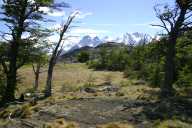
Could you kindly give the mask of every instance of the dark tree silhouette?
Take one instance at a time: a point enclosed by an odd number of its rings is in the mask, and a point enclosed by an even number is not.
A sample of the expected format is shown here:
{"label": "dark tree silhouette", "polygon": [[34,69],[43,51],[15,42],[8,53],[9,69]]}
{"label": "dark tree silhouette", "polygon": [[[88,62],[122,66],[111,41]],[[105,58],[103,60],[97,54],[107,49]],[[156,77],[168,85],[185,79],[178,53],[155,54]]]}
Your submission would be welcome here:
{"label": "dark tree silhouette", "polygon": [[176,5],[172,8],[167,5],[163,6],[163,9],[160,9],[160,5],[155,6],[155,10],[157,18],[161,21],[162,24],[160,25],[154,25],[152,26],[157,26],[162,28],[167,32],[168,38],[167,36],[166,49],[165,68],[165,74],[164,83],[161,88],[161,95],[164,97],[169,96],[174,94],[174,92],[173,85],[177,78],[176,75],[175,59],[176,53],[176,45],[178,37],[184,32],[190,29],[191,29],[192,21],[191,22],[192,14],[192,1],[190,0],[176,0],[175,4]]}
{"label": "dark tree silhouette", "polygon": [[[26,58],[21,57],[19,60],[19,52],[22,48],[24,46],[30,45],[28,39],[23,39],[22,36],[26,33],[31,34],[35,29],[39,28],[40,24],[39,24],[35,21],[44,21],[43,15],[47,14],[39,9],[42,7],[49,7],[53,9],[58,9],[61,7],[63,7],[67,5],[63,3],[61,4],[53,4],[53,0],[3,0],[2,3],[1,8],[2,12],[0,13],[1,17],[0,21],[1,20],[7,28],[7,32],[1,32],[2,34],[2,38],[6,39],[8,49],[7,54],[7,59],[1,59],[1,63],[3,66],[7,81],[6,83],[5,92],[3,95],[3,101],[5,102],[9,102],[14,100],[15,98],[15,92],[17,81],[17,71],[20,67],[26,63]],[[6,38],[8,36],[11,38]],[[21,53],[20,55],[25,55]]]}

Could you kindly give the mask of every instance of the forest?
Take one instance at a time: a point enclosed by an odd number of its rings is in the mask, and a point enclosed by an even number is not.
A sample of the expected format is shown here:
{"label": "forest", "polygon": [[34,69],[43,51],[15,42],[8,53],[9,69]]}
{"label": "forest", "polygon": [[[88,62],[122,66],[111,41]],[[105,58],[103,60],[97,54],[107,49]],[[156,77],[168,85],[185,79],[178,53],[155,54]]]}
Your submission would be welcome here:
{"label": "forest", "polygon": [[[164,32],[148,39],[147,35],[143,35],[139,43],[127,42],[106,41],[94,47],[84,47],[65,53],[64,46],[67,40],[72,36],[68,33],[74,26],[81,12],[76,10],[69,14],[57,29],[51,29],[45,25],[49,22],[53,22],[48,15],[56,10],[57,11],[67,10],[73,6],[67,2],[50,0],[1,0],[0,5],[0,22],[2,26],[0,33],[0,120],[0,128],[104,128],[192,128],[192,0],[174,0],[173,7],[166,4],[156,4],[153,8],[154,13],[159,23],[150,24],[150,26],[159,28]],[[57,35],[57,41],[50,43],[50,36]],[[46,7],[50,12],[43,11]]]}

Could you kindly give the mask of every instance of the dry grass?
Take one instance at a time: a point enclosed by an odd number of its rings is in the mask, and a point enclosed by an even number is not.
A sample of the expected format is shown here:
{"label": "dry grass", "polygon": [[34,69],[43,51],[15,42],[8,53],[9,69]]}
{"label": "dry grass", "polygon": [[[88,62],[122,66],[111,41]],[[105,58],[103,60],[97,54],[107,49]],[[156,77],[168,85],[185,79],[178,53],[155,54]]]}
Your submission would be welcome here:
{"label": "dry grass", "polygon": [[[90,69],[89,70],[85,64],[66,64],[60,63],[58,64],[57,64],[54,71],[53,82],[53,89],[55,93],[62,91],[60,90],[66,87],[67,88],[71,88],[72,91],[81,87],[85,85],[88,81],[93,81],[91,82],[95,85],[101,85],[102,83],[109,82],[109,81],[114,84],[120,85],[122,81],[124,81],[127,79],[123,78],[123,73],[121,72],[100,71],[94,71]],[[28,90],[29,89],[33,88],[34,79],[34,75],[32,71],[32,67],[30,66],[24,66],[23,68],[19,70],[19,76],[21,76],[22,80],[20,85],[17,87],[19,88],[18,91],[19,94]],[[40,75],[40,79],[39,83],[40,87],[39,88],[41,92],[43,90],[45,86],[46,76],[47,76],[46,72]]]}
{"label": "dry grass", "polygon": [[62,119],[58,119],[56,120],[52,123],[45,124],[45,128],[78,128],[80,127],[76,124],[78,123],[70,122],[66,122],[66,121]]}
{"label": "dry grass", "polygon": [[192,125],[190,124],[188,124],[178,120],[168,120],[160,122],[157,126],[155,126],[153,127],[160,128],[192,128]]}
{"label": "dry grass", "polygon": [[110,123],[108,124],[97,126],[97,128],[134,128],[132,125],[124,123]]}

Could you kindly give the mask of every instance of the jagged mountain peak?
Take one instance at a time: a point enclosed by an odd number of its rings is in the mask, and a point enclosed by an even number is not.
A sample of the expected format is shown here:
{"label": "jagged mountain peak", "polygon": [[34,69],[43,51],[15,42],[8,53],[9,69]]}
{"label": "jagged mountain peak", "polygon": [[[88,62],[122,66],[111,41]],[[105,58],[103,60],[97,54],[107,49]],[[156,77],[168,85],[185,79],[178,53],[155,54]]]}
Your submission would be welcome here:
{"label": "jagged mountain peak", "polygon": [[93,38],[93,41],[101,41],[99,37],[97,36]]}
{"label": "jagged mountain peak", "polygon": [[151,41],[152,39],[153,38],[149,35],[144,33],[135,32],[133,33],[125,33],[123,36],[117,37],[115,39],[108,36],[106,36],[103,38],[102,39],[97,36],[93,37],[92,37],[89,35],[87,35],[83,37],[82,38],[79,42],[72,46],[70,50],[68,51],[72,51],[83,47],[90,46],[88,47],[93,47],[93,48],[98,46],[99,45],[103,43],[110,42],[122,43],[127,45],[131,44],[132,45],[146,43]]}
{"label": "jagged mountain peak", "polygon": [[90,46],[91,47],[95,47],[102,42],[98,36],[94,37],[92,37],[88,35],[86,36],[85,36],[81,39],[79,43],[78,43],[80,47]]}

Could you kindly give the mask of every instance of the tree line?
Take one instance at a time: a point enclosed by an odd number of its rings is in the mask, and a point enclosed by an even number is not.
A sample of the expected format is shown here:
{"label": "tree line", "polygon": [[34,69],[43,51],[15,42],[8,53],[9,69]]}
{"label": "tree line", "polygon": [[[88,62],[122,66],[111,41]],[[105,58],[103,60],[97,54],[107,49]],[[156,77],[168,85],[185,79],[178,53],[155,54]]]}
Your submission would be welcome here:
{"label": "tree line", "polygon": [[[101,48],[96,59],[92,60],[89,60],[86,62],[90,68],[97,70],[101,70],[120,71],[124,72],[124,76],[127,78],[144,80],[149,83],[152,87],[160,87],[164,84],[166,56],[167,49],[166,47],[167,37],[162,37],[161,39],[157,40],[153,40],[150,42],[146,44],[145,43],[137,44],[133,46],[129,45],[126,47],[117,48],[109,49],[105,48]],[[192,87],[192,79],[191,81],[192,73],[191,69],[192,59],[192,31],[187,31],[186,33],[181,36],[177,39],[175,63],[176,67],[176,80],[173,85],[175,87],[179,88],[183,88]]]}
{"label": "tree line", "polygon": [[142,79],[147,80],[153,84],[160,86],[161,90],[161,96],[166,97],[173,96],[175,93],[174,85],[176,84],[179,86],[191,86],[191,73],[190,69],[191,63],[191,37],[190,37],[192,25],[191,19],[192,17],[192,0],[176,0],[174,7],[167,5],[156,5],[154,8],[157,18],[160,20],[161,24],[151,24],[154,26],[163,28],[164,32],[161,36],[160,41],[152,41],[151,43],[144,45],[137,45],[130,49],[130,48],[126,50],[124,49],[117,50],[115,49],[110,52],[108,52],[104,49],[101,50],[99,59],[89,62],[90,67],[97,69],[101,69],[102,68],[110,70],[125,70],[126,76],[132,75],[137,76],[138,79]]}

